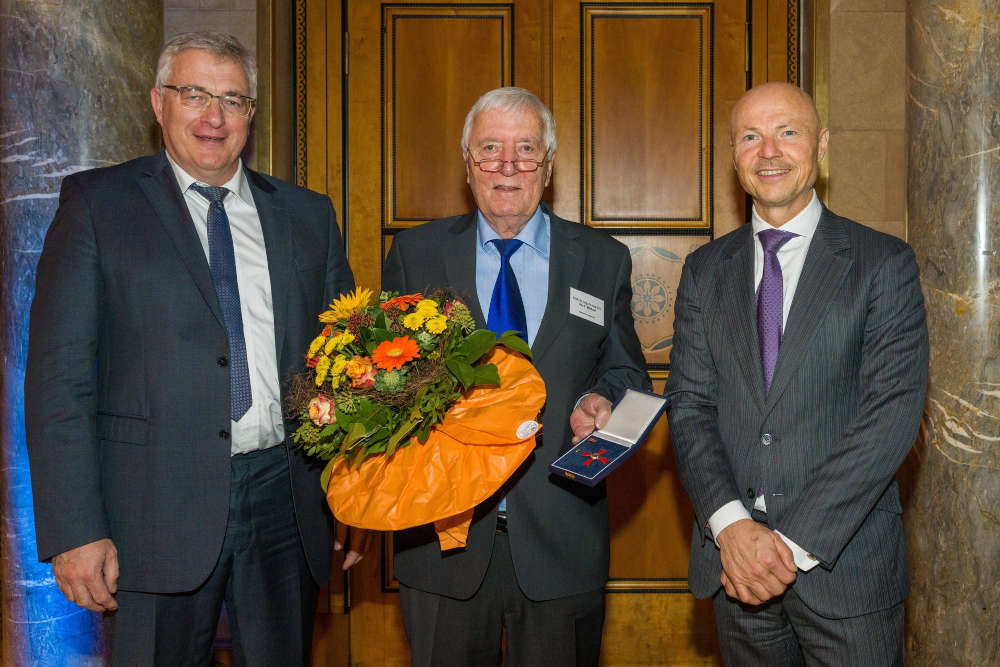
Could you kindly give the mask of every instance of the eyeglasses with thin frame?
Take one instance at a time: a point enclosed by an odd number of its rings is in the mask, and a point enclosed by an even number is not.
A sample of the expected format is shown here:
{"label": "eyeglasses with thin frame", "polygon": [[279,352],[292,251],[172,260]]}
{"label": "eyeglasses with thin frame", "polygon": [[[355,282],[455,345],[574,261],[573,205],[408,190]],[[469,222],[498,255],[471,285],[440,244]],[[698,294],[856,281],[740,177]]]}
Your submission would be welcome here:
{"label": "eyeglasses with thin frame", "polygon": [[486,159],[478,161],[474,159],[470,156],[470,161],[482,171],[488,173],[494,173],[502,171],[505,164],[509,163],[512,164],[516,172],[533,172],[538,170],[545,162],[545,160],[539,161],[524,159],[507,160],[497,159]]}
{"label": "eyeglasses with thin frame", "polygon": [[180,104],[186,108],[198,111],[204,111],[214,99],[219,100],[220,108],[227,113],[243,117],[249,116],[255,105],[256,99],[237,94],[215,95],[197,86],[180,86],[163,84],[163,88],[172,89],[178,93]]}

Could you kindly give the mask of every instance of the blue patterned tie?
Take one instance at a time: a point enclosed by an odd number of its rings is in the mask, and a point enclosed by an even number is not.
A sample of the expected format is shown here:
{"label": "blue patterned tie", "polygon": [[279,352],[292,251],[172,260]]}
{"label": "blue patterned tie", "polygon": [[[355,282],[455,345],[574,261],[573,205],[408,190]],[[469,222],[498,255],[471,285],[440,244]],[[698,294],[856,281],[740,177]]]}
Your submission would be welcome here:
{"label": "blue patterned tie", "polygon": [[231,389],[231,419],[237,422],[247,411],[251,405],[252,399],[247,356],[238,286],[233,243],[229,220],[222,203],[228,192],[226,188],[192,184],[191,187],[205,197],[210,203],[208,214],[208,237],[210,270],[228,334]]}
{"label": "blue patterned tie", "polygon": [[779,249],[796,234],[775,229],[765,229],[758,234],[764,252],[763,271],[757,294],[757,320],[760,352],[765,386],[765,393],[769,391],[773,377],[782,334],[783,306],[783,279],[781,267],[776,255]]}
{"label": "blue patterned tie", "polygon": [[490,303],[487,325],[488,329],[499,334],[509,330],[517,331],[519,336],[527,342],[527,330],[525,310],[516,278],[509,259],[521,246],[523,242],[517,239],[493,239],[489,241],[496,246],[501,256],[501,264]]}

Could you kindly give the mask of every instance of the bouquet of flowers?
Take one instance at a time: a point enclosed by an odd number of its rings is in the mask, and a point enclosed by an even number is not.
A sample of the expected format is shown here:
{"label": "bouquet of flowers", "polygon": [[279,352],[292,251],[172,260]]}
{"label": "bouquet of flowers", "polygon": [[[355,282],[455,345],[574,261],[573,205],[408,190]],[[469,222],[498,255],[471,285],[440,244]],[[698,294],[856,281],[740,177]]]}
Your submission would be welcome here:
{"label": "bouquet of flowers", "polygon": [[374,300],[372,291],[362,288],[338,298],[318,318],[326,326],[311,343],[306,354],[307,371],[296,378],[289,396],[290,409],[297,412],[300,425],[292,437],[309,454],[330,462],[322,480],[326,486],[334,460],[341,456],[358,468],[369,455],[384,453],[388,457],[411,442],[411,435],[422,444],[456,400],[473,387],[501,384],[495,365],[480,361],[498,343],[531,358],[529,346],[511,331],[499,336],[488,330],[477,330],[470,310],[453,294],[444,288],[426,295],[383,292]]}

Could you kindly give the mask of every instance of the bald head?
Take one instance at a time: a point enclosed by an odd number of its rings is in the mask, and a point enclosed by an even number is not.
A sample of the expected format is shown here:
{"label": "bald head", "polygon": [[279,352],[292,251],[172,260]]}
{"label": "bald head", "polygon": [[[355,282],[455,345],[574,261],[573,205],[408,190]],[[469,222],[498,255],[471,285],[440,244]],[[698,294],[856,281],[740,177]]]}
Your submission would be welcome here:
{"label": "bald head", "polygon": [[780,226],[799,213],[812,200],[812,189],[818,175],[818,165],[827,150],[829,131],[821,126],[819,115],[811,97],[800,88],[786,83],[774,82],[760,85],[746,92],[733,107],[730,120],[730,135],[733,160],[741,185],[753,199],[756,213],[773,226]]}
{"label": "bald head", "polygon": [[754,87],[741,96],[732,109],[730,117],[730,133],[731,145],[733,144],[734,134],[737,130],[739,114],[748,106],[762,105],[790,110],[794,109],[805,115],[811,115],[814,121],[814,127],[817,135],[821,129],[822,123],[819,113],[811,96],[801,88],[785,82],[768,82]]}

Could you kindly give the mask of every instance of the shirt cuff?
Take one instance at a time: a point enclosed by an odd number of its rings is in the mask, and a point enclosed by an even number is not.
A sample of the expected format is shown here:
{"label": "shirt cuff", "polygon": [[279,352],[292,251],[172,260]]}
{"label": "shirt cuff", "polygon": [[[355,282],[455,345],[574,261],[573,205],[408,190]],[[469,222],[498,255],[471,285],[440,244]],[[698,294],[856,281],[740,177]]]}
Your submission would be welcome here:
{"label": "shirt cuff", "polygon": [[794,561],[797,567],[804,572],[809,571],[818,564],[818,559],[810,553],[806,551],[779,531],[775,531],[784,542],[792,551]]}
{"label": "shirt cuff", "polygon": [[720,533],[731,524],[743,519],[751,519],[750,514],[739,500],[734,500],[725,504],[713,513],[708,521],[708,527],[717,547],[718,543],[716,537]]}

